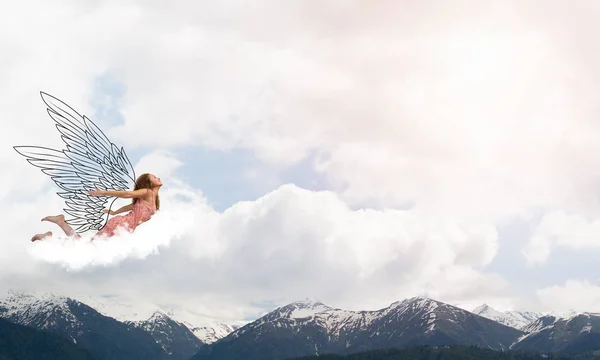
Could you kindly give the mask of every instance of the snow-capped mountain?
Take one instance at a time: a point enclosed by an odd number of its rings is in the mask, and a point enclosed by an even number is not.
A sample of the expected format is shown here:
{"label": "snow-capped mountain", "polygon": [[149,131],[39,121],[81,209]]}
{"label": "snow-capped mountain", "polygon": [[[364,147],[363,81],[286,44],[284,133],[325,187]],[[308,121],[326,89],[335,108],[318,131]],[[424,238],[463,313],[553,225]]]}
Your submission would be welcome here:
{"label": "snow-capped mountain", "polygon": [[237,321],[233,321],[228,324],[218,320],[195,312],[185,308],[169,306],[163,306],[162,308],[169,317],[178,321],[185,325],[193,332],[196,337],[206,344],[212,343],[226,336],[241,326],[245,325],[247,322]]}
{"label": "snow-capped mountain", "polygon": [[564,319],[569,319],[575,316],[582,314],[581,312],[578,312],[572,309],[571,310],[565,311],[551,311],[543,314],[546,316],[553,316],[557,318]]}
{"label": "snow-capped mountain", "polygon": [[535,312],[510,311],[500,312],[486,304],[479,306],[472,311],[475,314],[482,316],[500,323],[520,330],[524,330],[526,326],[543,316],[543,314]]}
{"label": "snow-capped mountain", "polygon": [[131,299],[118,297],[103,297],[77,296],[78,300],[93,308],[100,313],[122,322],[131,321],[131,322],[148,320],[159,308],[155,305],[151,303],[143,301],[134,301]]}
{"label": "snow-capped mountain", "polygon": [[68,331],[77,332],[81,330],[82,323],[77,318],[70,310],[70,299],[52,294],[41,294],[37,296],[12,292],[10,292],[5,296],[0,298],[0,317],[4,318],[14,323],[44,330],[60,329],[64,331]]}
{"label": "snow-capped mountain", "polygon": [[600,350],[600,314],[594,313],[581,313],[566,319],[547,316],[540,319],[535,326],[536,330],[522,337],[514,344],[511,347],[516,350],[537,350],[541,349],[547,352],[561,352],[565,354],[577,354],[586,351],[595,351]]}
{"label": "snow-capped mountain", "polygon": [[453,344],[472,345],[487,348],[573,353],[600,350],[600,314],[589,313],[577,314],[566,318],[545,314],[516,330],[520,324],[541,314],[532,313],[498,312],[488,306],[481,306],[471,312],[428,298],[417,297],[393,303],[388,307],[374,311],[350,311],[332,307],[317,301],[303,300],[280,307],[249,323],[226,324],[185,308],[127,301],[114,298],[86,298],[81,301],[51,294],[25,294],[12,292],[0,297],[0,317],[13,323],[52,333],[89,352],[97,359],[124,360],[148,359],[155,360],[193,360],[280,359],[326,353],[349,353],[372,349],[418,345],[446,345]]}
{"label": "snow-capped mountain", "polygon": [[183,324],[174,320],[160,311],[156,311],[150,318],[146,320],[132,322],[128,321],[124,322],[149,333],[162,348],[169,357],[173,359],[179,359],[186,360],[196,353],[199,348],[203,345],[203,342],[199,339]]}
{"label": "snow-capped mountain", "polygon": [[122,341],[129,341],[124,350],[130,351],[129,358],[134,359],[151,354],[153,359],[188,360],[203,344],[214,342],[235,330],[235,325],[228,325],[185,309],[177,307],[160,307],[151,303],[111,297],[103,298],[81,297],[82,301],[52,294],[29,294],[10,292],[0,298],[0,316],[14,323],[56,333],[77,344],[84,342],[83,347],[89,350],[99,359],[114,359],[106,354],[110,352],[110,346],[101,346],[97,348],[98,340],[91,341],[90,337],[102,337],[108,340],[120,333],[127,332],[112,343],[119,348]]}
{"label": "snow-capped mountain", "polygon": [[327,353],[348,353],[377,348],[400,347],[417,344],[441,345],[448,344],[466,344],[505,350],[524,333],[520,331],[456,307],[423,297],[416,297],[392,304],[388,307],[377,311],[351,311],[333,308],[322,303],[308,300],[295,302],[276,309],[253,322],[242,327],[215,343],[204,347],[191,359],[195,360],[279,359]]}
{"label": "snow-capped mountain", "polygon": [[122,322],[131,323],[147,322],[157,313],[168,317],[172,320],[185,326],[202,342],[206,344],[210,344],[227,335],[245,323],[234,322],[231,324],[227,324],[218,320],[195,312],[191,310],[175,306],[163,305],[158,305],[148,302],[124,298],[115,298],[107,297],[99,298],[87,297],[79,299],[104,315],[112,317]]}
{"label": "snow-capped mountain", "polygon": [[97,359],[125,360],[144,359],[169,359],[167,355],[155,341],[149,333],[100,314],[92,308],[76,300],[70,298],[48,294],[34,295],[11,292],[0,298],[0,317],[20,325],[24,325],[35,329],[48,331],[65,339],[87,350]]}
{"label": "snow-capped mountain", "polygon": [[523,327],[522,330],[526,333],[533,333],[539,331],[548,326],[551,325],[562,318],[550,315],[544,315],[546,316],[542,316],[529,324]]}

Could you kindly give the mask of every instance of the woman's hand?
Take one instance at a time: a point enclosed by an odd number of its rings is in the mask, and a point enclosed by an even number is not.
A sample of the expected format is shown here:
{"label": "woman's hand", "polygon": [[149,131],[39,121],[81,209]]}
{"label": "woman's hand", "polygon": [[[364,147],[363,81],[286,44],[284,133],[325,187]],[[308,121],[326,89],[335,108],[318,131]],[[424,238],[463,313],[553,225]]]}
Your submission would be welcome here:
{"label": "woman's hand", "polygon": [[110,215],[115,215],[114,211],[113,210],[103,209],[103,212]]}
{"label": "woman's hand", "polygon": [[95,197],[103,196],[103,194],[104,196],[103,191],[102,191],[95,189],[97,190],[94,190],[88,191],[88,195],[93,196],[97,196]]}

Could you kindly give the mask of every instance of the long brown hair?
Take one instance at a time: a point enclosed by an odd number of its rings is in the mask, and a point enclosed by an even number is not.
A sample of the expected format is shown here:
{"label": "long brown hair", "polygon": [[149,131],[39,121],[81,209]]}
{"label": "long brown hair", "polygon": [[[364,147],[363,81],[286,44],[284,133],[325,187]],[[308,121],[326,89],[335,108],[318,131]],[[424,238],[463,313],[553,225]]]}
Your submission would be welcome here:
{"label": "long brown hair", "polygon": [[[146,188],[151,190],[152,186],[149,176],[151,175],[148,173],[144,173],[138,177],[135,183],[134,191],[136,190]],[[157,211],[160,207],[160,201],[158,193],[157,192],[155,199],[155,203]],[[139,199],[137,198],[132,199],[132,204],[135,204]]]}

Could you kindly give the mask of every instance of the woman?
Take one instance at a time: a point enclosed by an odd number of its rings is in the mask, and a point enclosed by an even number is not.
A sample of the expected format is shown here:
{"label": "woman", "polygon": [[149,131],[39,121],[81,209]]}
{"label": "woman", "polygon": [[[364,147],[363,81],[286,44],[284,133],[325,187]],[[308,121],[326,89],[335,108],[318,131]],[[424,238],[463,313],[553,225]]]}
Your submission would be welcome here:
{"label": "woman", "polygon": [[[158,193],[162,184],[161,179],[152,174],[145,173],[139,176],[135,183],[134,191],[104,191],[96,190],[87,192],[92,196],[107,196],[133,199],[131,204],[122,207],[115,211],[110,211],[110,215],[116,215],[128,211],[130,212],[125,215],[117,216],[110,219],[107,223],[92,239],[101,236],[109,237],[115,235],[116,228],[123,227],[129,232],[133,232],[138,225],[149,220],[154,213],[160,208],[160,203]],[[80,237],[65,220],[64,215],[60,214],[55,216],[48,216],[42,219],[42,221],[48,221],[56,224],[64,231],[67,236]],[[46,237],[52,236],[52,232],[49,231],[43,234],[37,234],[32,237],[31,241],[35,241],[40,240]],[[108,213],[106,209],[103,212]]]}

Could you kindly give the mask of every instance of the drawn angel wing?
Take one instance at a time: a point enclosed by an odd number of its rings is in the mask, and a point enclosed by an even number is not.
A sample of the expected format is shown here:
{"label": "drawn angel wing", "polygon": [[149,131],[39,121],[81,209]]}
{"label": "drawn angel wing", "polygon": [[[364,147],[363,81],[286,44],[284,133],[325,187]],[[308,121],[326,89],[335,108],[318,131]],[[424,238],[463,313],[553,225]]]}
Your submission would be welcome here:
{"label": "drawn angel wing", "polygon": [[[56,123],[56,127],[66,145],[66,149],[58,150],[36,146],[14,146],[15,151],[26,157],[28,162],[37,167],[41,168],[43,173],[49,175],[62,191],[57,193],[61,198],[65,199],[66,208],[63,210],[72,217],[65,220],[79,233],[91,230],[100,230],[106,223],[102,224],[104,216],[103,210],[110,197],[96,197],[88,195],[89,190],[132,190],[135,183],[135,172],[123,148],[118,149],[94,123],[88,118],[79,114],[69,106],[60,100],[41,91],[41,96],[48,108],[47,112]],[[113,205],[114,198],[109,207]]]}

